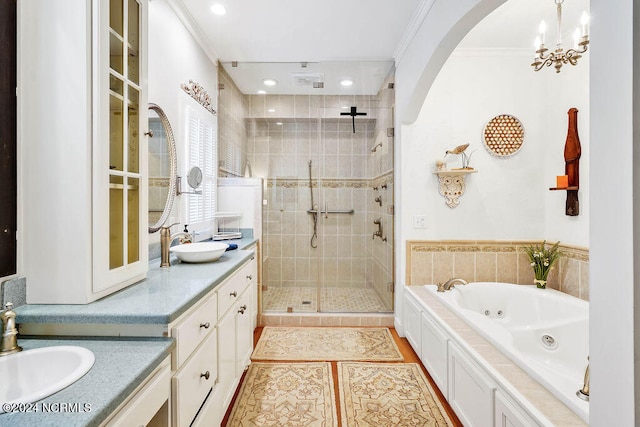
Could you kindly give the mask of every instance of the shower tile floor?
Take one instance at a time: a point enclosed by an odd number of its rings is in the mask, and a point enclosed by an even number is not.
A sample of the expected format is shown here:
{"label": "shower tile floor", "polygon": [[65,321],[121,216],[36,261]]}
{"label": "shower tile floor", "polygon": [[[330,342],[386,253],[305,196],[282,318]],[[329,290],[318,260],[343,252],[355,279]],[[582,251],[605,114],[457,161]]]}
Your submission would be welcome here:
{"label": "shower tile floor", "polygon": [[[360,313],[365,312],[369,313],[390,312],[391,310],[387,308],[373,289],[328,287],[321,289],[321,311],[326,312]],[[263,312],[288,312],[301,313],[317,312],[317,302],[318,294],[317,289],[309,287],[270,287],[262,293],[263,307]]]}

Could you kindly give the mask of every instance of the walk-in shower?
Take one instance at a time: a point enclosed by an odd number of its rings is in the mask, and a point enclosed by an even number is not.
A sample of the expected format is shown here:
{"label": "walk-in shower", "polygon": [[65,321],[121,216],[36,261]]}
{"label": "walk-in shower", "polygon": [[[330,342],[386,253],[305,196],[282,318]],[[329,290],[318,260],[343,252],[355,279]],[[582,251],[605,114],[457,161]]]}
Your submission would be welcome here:
{"label": "walk-in shower", "polygon": [[299,313],[322,312],[357,313],[387,313],[393,311],[393,163],[392,153],[393,139],[386,128],[392,127],[392,108],[378,108],[379,103],[369,96],[351,98],[361,100],[356,116],[350,115],[357,108],[349,106],[350,112],[343,116],[344,109],[339,106],[318,108],[308,117],[284,121],[280,118],[260,120],[254,127],[255,162],[264,162],[267,170],[263,233],[264,251],[262,290],[262,312],[267,313]]}
{"label": "walk-in shower", "polygon": [[[225,86],[219,97],[221,160],[226,174],[241,174],[243,165],[250,164],[252,175],[263,179],[262,220],[260,247],[262,266],[260,273],[259,300],[262,314],[311,313],[382,313],[381,319],[394,311],[394,283],[393,110],[395,99],[393,83],[393,61],[323,61],[317,62],[247,63],[222,63],[221,81]],[[264,88],[262,82],[266,75],[278,82],[275,87]],[[348,88],[339,84],[347,77],[354,83]]]}

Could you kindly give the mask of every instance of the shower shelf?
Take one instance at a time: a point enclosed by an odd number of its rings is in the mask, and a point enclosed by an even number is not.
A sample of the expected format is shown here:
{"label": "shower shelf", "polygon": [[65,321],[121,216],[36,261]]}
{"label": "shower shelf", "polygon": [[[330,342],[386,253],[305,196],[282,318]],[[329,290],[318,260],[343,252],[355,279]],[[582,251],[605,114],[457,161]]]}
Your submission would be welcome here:
{"label": "shower shelf", "polygon": [[354,214],[355,210],[354,209],[336,210],[320,210],[320,211],[313,209],[309,209],[305,212],[312,214],[316,213],[325,214]]}

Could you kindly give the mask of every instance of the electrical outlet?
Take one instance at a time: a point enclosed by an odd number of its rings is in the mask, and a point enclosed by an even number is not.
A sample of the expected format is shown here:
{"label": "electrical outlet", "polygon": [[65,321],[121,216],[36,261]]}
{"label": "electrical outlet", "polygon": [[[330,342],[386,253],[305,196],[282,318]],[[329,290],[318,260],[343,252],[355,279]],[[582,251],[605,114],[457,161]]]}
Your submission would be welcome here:
{"label": "electrical outlet", "polygon": [[422,229],[427,228],[426,223],[426,216],[424,215],[414,215],[413,219],[413,228],[418,229]]}

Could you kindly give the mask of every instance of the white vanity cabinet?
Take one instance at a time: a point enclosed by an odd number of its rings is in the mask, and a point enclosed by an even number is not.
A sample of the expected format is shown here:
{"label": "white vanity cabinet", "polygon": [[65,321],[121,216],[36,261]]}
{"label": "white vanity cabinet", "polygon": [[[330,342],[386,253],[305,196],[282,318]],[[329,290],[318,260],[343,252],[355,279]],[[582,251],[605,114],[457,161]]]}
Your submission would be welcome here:
{"label": "white vanity cabinet", "polygon": [[159,427],[166,427],[168,421],[171,371],[169,358],[166,358],[131,394],[109,417],[106,421],[100,424],[101,427],[125,427],[136,426]]}
{"label": "white vanity cabinet", "polygon": [[170,326],[171,336],[176,339],[176,347],[172,363],[174,373],[172,379],[172,403],[173,407],[172,416],[174,426],[189,426],[218,378],[217,345],[217,337],[215,325],[217,321],[217,293],[213,290],[177,321],[174,325]]}
{"label": "white vanity cabinet", "polygon": [[19,269],[28,279],[27,299],[29,303],[87,304],[144,278],[148,269],[147,200],[147,120],[146,69],[148,0],[32,0],[18,2],[18,37],[20,48],[18,71],[18,180],[21,191],[18,232],[20,242]]}
{"label": "white vanity cabinet", "polygon": [[255,274],[257,267],[257,261],[253,257],[250,262],[243,265],[233,277],[229,278],[224,284],[218,287],[218,321],[216,329],[218,334],[218,379],[217,384],[207,402],[194,422],[193,426],[219,426],[227,410],[244,371],[248,365],[253,348],[253,335],[255,319],[253,317],[257,286],[257,278]]}

